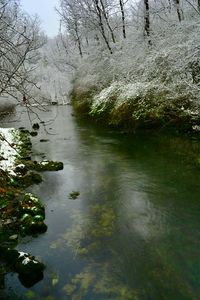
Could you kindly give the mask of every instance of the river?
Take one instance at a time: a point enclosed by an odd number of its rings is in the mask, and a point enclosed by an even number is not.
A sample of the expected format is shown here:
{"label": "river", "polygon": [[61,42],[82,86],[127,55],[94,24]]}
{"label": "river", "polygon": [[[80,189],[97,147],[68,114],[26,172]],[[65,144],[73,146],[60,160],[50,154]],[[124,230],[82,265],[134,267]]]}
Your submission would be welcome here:
{"label": "river", "polygon": [[[51,106],[46,113],[40,111],[40,117],[48,122],[44,129],[41,125],[38,136],[32,137],[33,147],[33,157],[41,160],[44,155],[46,159],[59,160],[64,163],[64,171],[43,173],[44,182],[27,189],[39,196],[45,205],[47,232],[37,237],[20,238],[17,249],[28,252],[40,259],[46,266],[43,280],[28,289],[21,285],[15,273],[5,275],[5,290],[0,291],[0,299],[39,299],[47,300],[64,299],[104,300],[108,299],[129,300],[189,300],[200,299],[200,165],[197,161],[200,157],[200,144],[198,140],[149,132],[132,135],[124,135],[83,120],[74,117],[71,106]],[[8,127],[30,127],[28,115],[24,109],[20,108],[20,112],[1,121],[1,125]],[[80,194],[77,199],[70,199],[69,194],[77,190]],[[36,116],[32,115],[33,122],[37,121]],[[45,142],[40,142],[41,139],[49,139]]]}

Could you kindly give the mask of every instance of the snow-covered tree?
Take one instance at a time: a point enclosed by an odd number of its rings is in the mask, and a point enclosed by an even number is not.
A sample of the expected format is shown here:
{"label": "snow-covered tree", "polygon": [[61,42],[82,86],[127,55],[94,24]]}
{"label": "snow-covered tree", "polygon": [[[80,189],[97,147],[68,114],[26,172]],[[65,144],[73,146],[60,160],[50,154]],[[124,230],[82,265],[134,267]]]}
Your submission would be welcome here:
{"label": "snow-covered tree", "polygon": [[31,72],[35,68],[35,64],[38,58],[38,49],[43,45],[45,40],[43,35],[40,32],[39,21],[37,17],[33,18],[22,12],[19,1],[9,0],[1,0],[0,3],[0,96],[9,95],[15,98],[19,101],[28,99],[31,86],[36,86],[36,82],[32,81]]}
{"label": "snow-covered tree", "polygon": [[[62,37],[67,50],[65,61],[74,65],[73,74],[74,93],[77,93],[77,99],[85,99],[93,115],[104,112],[107,108],[111,109],[112,113],[122,111],[121,105],[128,105],[128,110],[134,104],[137,109],[136,119],[147,114],[155,118],[169,111],[175,116],[175,112],[184,117],[190,111],[195,111],[195,107],[199,107],[200,91],[200,34],[200,23],[199,0],[143,0],[123,2],[118,0],[66,0],[69,2],[76,1],[76,10],[79,15],[79,23],[82,51],[82,58],[77,60],[76,50],[71,56],[72,42],[70,32],[66,26]],[[112,32],[114,37],[113,41]]]}

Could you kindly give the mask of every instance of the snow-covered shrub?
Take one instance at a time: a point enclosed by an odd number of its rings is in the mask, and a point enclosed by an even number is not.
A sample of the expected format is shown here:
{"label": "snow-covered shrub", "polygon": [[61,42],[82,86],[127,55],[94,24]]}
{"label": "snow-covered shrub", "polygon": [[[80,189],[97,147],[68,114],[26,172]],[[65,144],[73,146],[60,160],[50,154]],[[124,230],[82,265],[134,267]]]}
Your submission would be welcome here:
{"label": "snow-covered shrub", "polygon": [[110,124],[119,126],[128,127],[145,126],[145,124],[170,126],[175,123],[183,123],[186,119],[190,124],[190,113],[196,109],[195,104],[195,94],[190,93],[189,89],[186,93],[187,86],[186,88],[183,84],[179,86],[171,84],[170,86],[163,85],[151,82],[147,83],[143,82],[128,83],[120,82],[113,82],[111,85],[92,97],[90,108],[90,115],[97,118],[107,118]]}
{"label": "snow-covered shrub", "polygon": [[[162,123],[179,122],[193,113],[200,105],[200,21],[198,9],[195,1],[181,1],[181,7],[184,17],[180,21],[177,15],[177,8],[172,1],[150,1],[150,32],[149,37],[145,39],[144,24],[144,12],[141,1],[136,1],[132,13],[127,14],[126,25],[126,39],[122,38],[120,26],[114,29],[115,37],[115,43],[111,41],[110,36],[106,30],[109,43],[112,49],[111,53],[100,35],[98,41],[94,42],[94,34],[100,33],[93,28],[93,32],[87,32],[88,44],[81,39],[82,45],[82,57],[76,56],[77,60],[73,57],[73,62],[76,61],[76,67],[74,73],[73,89],[72,94],[75,106],[94,117],[105,119],[109,122],[116,125],[130,122],[158,122]],[[117,21],[120,25],[119,13]],[[116,21],[111,16],[109,20]]]}
{"label": "snow-covered shrub", "polygon": [[104,89],[98,94],[94,95],[92,103],[91,108],[90,114],[93,115],[100,115],[100,114],[110,110],[115,106],[116,102],[117,102],[123,88],[123,84],[119,82],[114,82],[108,87]]}

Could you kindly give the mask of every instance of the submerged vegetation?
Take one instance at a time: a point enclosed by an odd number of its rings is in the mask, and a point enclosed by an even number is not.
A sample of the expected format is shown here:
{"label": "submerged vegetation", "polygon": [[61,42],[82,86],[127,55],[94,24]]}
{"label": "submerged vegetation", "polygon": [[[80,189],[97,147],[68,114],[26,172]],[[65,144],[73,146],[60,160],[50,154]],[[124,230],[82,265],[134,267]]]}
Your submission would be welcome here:
{"label": "submerged vegetation", "polygon": [[[199,179],[200,159],[199,153],[200,109],[200,1],[194,0],[140,0],[60,0],[57,10],[60,17],[60,32],[41,49],[47,38],[40,32],[39,21],[21,12],[20,0],[0,0],[1,79],[0,98],[9,95],[27,110],[32,132],[22,128],[18,130],[0,128],[0,288],[4,288],[5,273],[16,272],[24,287],[29,288],[43,278],[44,264],[32,255],[16,250],[21,241],[26,241],[46,232],[45,206],[40,198],[26,190],[32,185],[41,183],[43,178],[40,172],[63,170],[63,162],[47,160],[39,161],[31,159],[31,137],[39,135],[38,141],[42,149],[61,152],[57,144],[64,146],[67,169],[67,175],[48,182],[46,193],[55,192],[48,200],[54,204],[47,210],[53,214],[48,220],[53,223],[53,228],[42,247],[49,252],[47,277],[48,286],[24,292],[24,298],[52,300],[62,297],[72,299],[117,299],[121,300],[160,299],[199,299],[199,259],[199,185],[194,182]],[[125,134],[112,133],[97,138],[93,131],[88,131],[77,126],[65,126],[74,114],[69,110],[65,116],[64,109],[58,117],[59,104],[65,104],[69,93],[74,110],[78,114],[99,123],[109,125]],[[40,127],[48,130],[69,131],[67,138],[59,137],[54,146],[51,139],[40,135]],[[46,122],[33,110],[34,106],[44,113],[47,102],[54,106],[55,116]],[[0,110],[13,111],[14,105],[5,103]],[[192,134],[190,139],[182,140],[180,133]],[[57,117],[63,120],[54,127]],[[149,135],[149,130],[159,129],[159,134],[155,131]],[[71,76],[71,83],[67,83],[67,76]],[[67,92],[66,85],[71,85],[71,90]],[[129,139],[129,132],[136,134]],[[56,258],[52,263],[52,253]],[[174,135],[170,136],[171,129]],[[61,183],[65,190],[60,188]]]}
{"label": "submerged vegetation", "polygon": [[[109,299],[138,300],[151,298],[156,299],[194,299],[193,295],[199,295],[198,291],[192,291],[193,285],[198,286],[199,266],[197,262],[199,258],[199,225],[198,209],[199,205],[199,139],[188,139],[177,136],[142,133],[136,133],[134,137],[104,130],[98,126],[92,126],[86,122],[73,121],[76,126],[73,132],[70,125],[61,129],[60,125],[72,111],[69,106],[69,111],[57,120],[58,128],[64,132],[61,142],[60,134],[55,137],[51,150],[56,151],[58,142],[65,159],[66,170],[55,178],[50,174],[46,174],[46,183],[40,191],[41,195],[48,195],[48,223],[51,227],[47,235],[34,242],[31,237],[22,238],[29,234],[36,236],[39,232],[34,222],[44,222],[44,207],[37,197],[16,187],[16,195],[23,207],[20,219],[19,231],[10,231],[4,241],[4,246],[10,248],[8,254],[0,259],[8,262],[2,272],[17,272],[21,282],[28,290],[18,285],[18,295],[25,299],[89,299]],[[27,262],[29,259],[40,260],[47,264],[43,282],[31,288],[31,285],[37,280],[26,275],[29,269],[21,261]],[[14,168],[22,177],[41,162],[30,161],[29,154],[25,152],[23,163],[19,160]],[[25,255],[18,263],[19,251],[11,252],[19,240],[19,248],[27,247],[34,254],[41,256],[35,258]],[[38,270],[37,282],[43,278],[41,272],[44,268],[43,263]],[[6,261],[13,253],[17,259],[13,262]],[[9,275],[10,281],[4,285],[12,288],[13,278]],[[10,216],[4,221],[11,230]],[[79,200],[67,200],[70,194]],[[27,277],[31,278],[31,283],[26,281]],[[196,254],[190,257],[191,250]],[[27,225],[27,232],[23,227]],[[74,149],[78,149],[75,155]]]}

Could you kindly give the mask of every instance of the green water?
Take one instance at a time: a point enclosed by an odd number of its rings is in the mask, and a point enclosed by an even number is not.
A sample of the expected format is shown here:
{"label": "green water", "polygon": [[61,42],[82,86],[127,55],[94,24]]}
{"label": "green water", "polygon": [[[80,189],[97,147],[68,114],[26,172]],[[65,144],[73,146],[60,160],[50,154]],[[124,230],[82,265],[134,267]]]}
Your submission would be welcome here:
{"label": "green water", "polygon": [[[20,284],[16,274],[6,274],[5,279],[5,290],[0,291],[0,299],[42,299],[47,300],[64,299],[104,300],[108,299],[129,300],[189,300],[200,299],[200,166],[198,162],[200,155],[200,141],[167,135],[147,133],[132,135],[123,135],[84,121],[78,120],[71,115],[71,107],[65,107],[54,107],[41,117],[49,121],[45,131],[41,128],[37,137],[32,138],[34,156],[39,160],[44,152],[47,159],[63,160],[65,167],[63,171],[44,173],[44,183],[28,189],[42,198],[46,208],[46,222],[49,230],[36,238],[25,238],[20,240],[18,249],[29,252],[39,258],[46,266],[44,279],[28,290]],[[13,117],[3,125],[19,127],[28,124],[27,114],[22,112],[19,119]],[[69,194],[73,191],[81,192],[77,199],[69,199]],[[40,143],[41,138],[50,139],[45,143]],[[50,134],[46,135],[46,129]]]}

